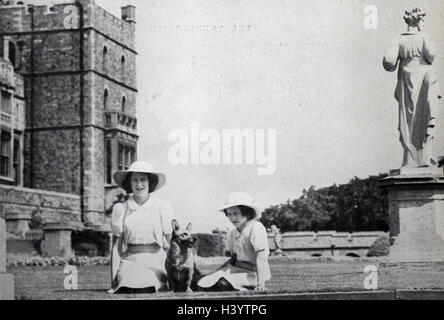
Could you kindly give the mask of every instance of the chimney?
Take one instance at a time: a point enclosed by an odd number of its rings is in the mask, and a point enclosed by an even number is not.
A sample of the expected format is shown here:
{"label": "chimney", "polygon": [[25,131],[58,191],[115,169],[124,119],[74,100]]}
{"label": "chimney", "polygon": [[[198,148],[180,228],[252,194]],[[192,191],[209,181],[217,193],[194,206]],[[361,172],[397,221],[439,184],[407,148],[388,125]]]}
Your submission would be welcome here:
{"label": "chimney", "polygon": [[130,23],[136,23],[136,19],[135,12],[136,7],[133,5],[128,5],[126,6],[121,8],[122,16],[122,20],[126,21]]}

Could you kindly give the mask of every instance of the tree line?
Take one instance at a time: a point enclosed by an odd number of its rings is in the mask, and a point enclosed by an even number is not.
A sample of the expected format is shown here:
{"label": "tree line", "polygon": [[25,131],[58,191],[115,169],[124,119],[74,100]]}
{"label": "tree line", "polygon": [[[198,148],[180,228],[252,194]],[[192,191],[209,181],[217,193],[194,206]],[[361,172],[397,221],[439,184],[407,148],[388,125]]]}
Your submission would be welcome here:
{"label": "tree line", "polygon": [[379,181],[388,175],[382,174],[377,176],[371,176],[366,179],[353,178],[346,184],[316,189],[313,185],[308,190],[304,189],[300,197],[283,204],[269,207],[263,212],[261,220],[265,226],[269,227],[274,224],[283,232],[292,231],[311,231],[334,230],[340,232],[377,231],[389,231],[388,205],[387,196],[379,185]]}

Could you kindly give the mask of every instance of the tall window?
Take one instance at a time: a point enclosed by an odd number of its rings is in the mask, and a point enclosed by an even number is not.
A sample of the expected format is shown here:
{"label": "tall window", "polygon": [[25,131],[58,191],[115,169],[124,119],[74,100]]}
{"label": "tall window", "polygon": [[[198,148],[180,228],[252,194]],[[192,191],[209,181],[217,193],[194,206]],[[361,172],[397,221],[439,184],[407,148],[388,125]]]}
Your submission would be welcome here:
{"label": "tall window", "polygon": [[18,186],[20,183],[21,176],[20,171],[20,142],[19,137],[16,136],[14,139],[13,154],[13,172],[14,184]]}
{"label": "tall window", "polygon": [[104,90],[103,101],[103,107],[104,111],[107,111],[109,106],[108,105],[108,90],[106,89]]}
{"label": "tall window", "polygon": [[13,42],[9,41],[8,46],[9,47],[8,52],[8,58],[10,62],[11,62],[14,67],[15,69],[17,65],[16,63],[17,57],[17,52],[15,44]]}
{"label": "tall window", "polygon": [[118,151],[118,170],[124,170],[124,146],[121,144],[119,144]]}
{"label": "tall window", "polygon": [[105,156],[106,165],[105,163],[106,169],[106,184],[112,184],[112,143],[111,139],[106,139],[105,146],[105,151],[106,157]]}
{"label": "tall window", "polygon": [[121,110],[122,113],[125,113],[126,109],[126,97],[122,97]]}
{"label": "tall window", "polygon": [[123,83],[123,79],[124,81],[126,71],[125,58],[123,55],[121,58],[121,79]]}
{"label": "tall window", "polygon": [[7,131],[3,130],[1,131],[0,144],[0,176],[9,177],[10,177],[11,154],[11,133]]}
{"label": "tall window", "polygon": [[[131,154],[130,152],[131,148],[130,146],[126,146],[125,149],[125,167],[129,167],[131,164],[131,160],[130,156]],[[124,168],[126,169],[128,168]]]}
{"label": "tall window", "polygon": [[107,74],[108,68],[108,50],[106,46],[103,49],[102,66],[102,72],[103,74]]}
{"label": "tall window", "polygon": [[11,115],[12,111],[12,95],[9,93],[5,91],[1,91],[1,112]]}
{"label": "tall window", "polygon": [[118,170],[127,170],[130,166],[135,160],[136,155],[135,146],[121,143],[119,144],[118,153]]}

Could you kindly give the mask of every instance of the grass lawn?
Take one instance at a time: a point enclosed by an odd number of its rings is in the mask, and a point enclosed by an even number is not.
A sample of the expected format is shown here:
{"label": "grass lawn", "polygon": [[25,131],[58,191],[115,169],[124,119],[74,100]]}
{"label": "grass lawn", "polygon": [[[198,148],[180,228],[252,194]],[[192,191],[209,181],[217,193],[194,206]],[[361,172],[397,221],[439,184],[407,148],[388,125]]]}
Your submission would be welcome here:
{"label": "grass lawn", "polygon": [[[272,278],[267,285],[268,293],[320,292],[337,291],[363,291],[365,277],[364,268],[368,265],[374,265],[379,268],[378,289],[444,289],[444,263],[397,265],[385,266],[376,260],[372,261],[355,260],[345,261],[295,260],[272,259],[270,262],[272,274]],[[136,295],[110,295],[105,292],[109,288],[110,274],[109,266],[78,266],[78,290],[64,290],[64,279],[67,275],[63,273],[64,267],[57,267],[9,267],[7,271],[15,275],[15,291],[17,299],[141,299],[189,297],[205,297],[209,294],[199,292],[188,294],[158,293],[151,295],[140,294]],[[218,265],[203,265],[199,268],[205,273],[209,272],[215,269]],[[253,292],[242,292],[235,295],[256,294]]]}

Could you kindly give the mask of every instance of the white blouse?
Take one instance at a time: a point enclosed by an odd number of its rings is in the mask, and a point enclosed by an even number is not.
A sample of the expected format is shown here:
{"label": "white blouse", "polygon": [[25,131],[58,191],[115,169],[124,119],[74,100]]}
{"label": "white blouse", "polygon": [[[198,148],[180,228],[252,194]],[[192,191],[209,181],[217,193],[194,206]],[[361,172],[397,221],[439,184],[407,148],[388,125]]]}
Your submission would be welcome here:
{"label": "white blouse", "polygon": [[113,208],[112,215],[112,220],[111,224],[112,234],[118,237],[125,236],[125,242],[128,244],[149,244],[156,243],[163,246],[164,235],[168,235],[172,234],[172,229],[171,222],[174,217],[174,212],[171,204],[167,201],[162,199],[150,198],[142,205],[137,204],[132,196],[124,203],[116,203]]}
{"label": "white blouse", "polygon": [[265,251],[268,257],[269,253],[269,247],[267,231],[262,223],[256,220],[250,220],[241,232],[238,231],[237,228],[230,230],[227,236],[227,249],[231,254],[235,253],[238,260],[247,261],[256,264],[256,253],[259,251]]}

